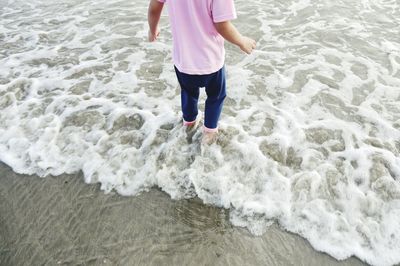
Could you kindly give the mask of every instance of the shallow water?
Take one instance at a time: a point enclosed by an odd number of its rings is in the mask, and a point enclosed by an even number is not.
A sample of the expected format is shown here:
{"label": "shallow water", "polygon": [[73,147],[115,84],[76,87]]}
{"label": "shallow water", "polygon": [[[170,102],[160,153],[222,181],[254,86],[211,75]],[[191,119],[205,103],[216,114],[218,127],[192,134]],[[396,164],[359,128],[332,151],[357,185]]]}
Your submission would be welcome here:
{"label": "shallow water", "polygon": [[135,265],[216,265],[249,266],[256,265],[353,266],[366,265],[353,257],[340,262],[325,254],[317,252],[301,237],[282,231],[275,225],[271,226],[263,236],[255,237],[245,229],[234,227],[229,221],[229,211],[204,204],[198,198],[174,201],[166,194],[156,188],[135,197],[124,197],[113,193],[105,194],[99,191],[99,185],[85,185],[81,173],[56,177],[41,178],[16,174],[0,162],[0,266],[23,265]]}
{"label": "shallow water", "polygon": [[81,1],[67,0],[57,3],[42,1],[0,1],[0,160],[11,166],[15,172],[45,176],[82,171],[86,182],[100,182],[102,190],[134,195],[157,185],[174,199],[198,197],[205,203],[230,209],[230,220],[234,225],[246,227],[254,234],[262,234],[273,223],[304,237],[317,249],[340,259],[354,255],[371,264],[390,265],[400,262],[400,88],[400,4],[396,1],[369,1],[365,0],[339,1],[236,1],[239,18],[235,23],[242,32],[258,40],[258,50],[248,57],[227,44],[228,96],[220,124],[221,132],[217,145],[201,146],[201,130],[187,134],[181,126],[179,92],[171,61],[171,38],[166,15],[162,21],[162,35],[158,43],[147,44],[146,1]]}

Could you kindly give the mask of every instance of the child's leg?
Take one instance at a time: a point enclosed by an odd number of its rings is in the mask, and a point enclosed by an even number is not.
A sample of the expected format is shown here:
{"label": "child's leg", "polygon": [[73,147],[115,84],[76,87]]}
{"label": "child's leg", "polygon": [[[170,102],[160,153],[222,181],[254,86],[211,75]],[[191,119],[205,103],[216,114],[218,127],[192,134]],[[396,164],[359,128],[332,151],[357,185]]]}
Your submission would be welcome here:
{"label": "child's leg", "polygon": [[191,81],[190,75],[181,73],[175,68],[177,76],[181,89],[181,105],[183,116],[184,121],[184,125],[194,125],[198,114],[198,109],[199,87]]}
{"label": "child's leg", "polygon": [[199,92],[199,88],[194,88],[182,87],[182,84],[181,86],[181,103],[184,122],[185,125],[193,125],[196,120],[196,118],[198,114],[198,104]]}
{"label": "child's leg", "polygon": [[218,122],[222,109],[224,100],[226,96],[226,88],[225,71],[225,67],[214,74],[207,83],[206,88],[207,98],[205,108],[205,121],[204,125],[206,131],[210,132],[217,131],[218,126]]}

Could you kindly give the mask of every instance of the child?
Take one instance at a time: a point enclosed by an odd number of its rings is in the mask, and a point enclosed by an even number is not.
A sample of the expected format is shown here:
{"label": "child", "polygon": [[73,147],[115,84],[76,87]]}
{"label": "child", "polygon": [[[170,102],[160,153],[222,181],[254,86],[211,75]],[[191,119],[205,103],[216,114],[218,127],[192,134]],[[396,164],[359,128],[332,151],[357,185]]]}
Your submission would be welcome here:
{"label": "child", "polygon": [[203,142],[210,143],[215,140],[218,130],[218,123],[226,93],[225,71],[224,62],[225,58],[224,39],[236,45],[243,51],[250,54],[256,45],[255,41],[240,34],[230,21],[236,18],[236,13],[233,0],[151,0],[148,12],[149,34],[149,41],[152,42],[156,40],[159,34],[158,24],[165,1],[168,6],[174,44],[173,57],[177,78],[181,88],[181,100],[184,126],[191,127],[195,125],[198,112],[197,107],[200,87],[205,87],[207,98],[205,106],[205,118],[203,130]]}

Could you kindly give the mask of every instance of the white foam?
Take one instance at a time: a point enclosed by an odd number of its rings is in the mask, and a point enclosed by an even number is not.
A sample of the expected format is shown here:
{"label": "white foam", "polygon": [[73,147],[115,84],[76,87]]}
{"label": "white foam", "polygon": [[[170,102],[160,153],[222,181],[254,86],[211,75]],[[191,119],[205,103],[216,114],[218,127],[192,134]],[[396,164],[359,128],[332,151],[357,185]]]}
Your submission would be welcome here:
{"label": "white foam", "polygon": [[[250,57],[229,46],[227,59],[228,95],[220,123],[221,133],[217,144],[206,146],[200,144],[201,130],[188,135],[180,122],[180,96],[171,60],[172,43],[165,16],[159,43],[147,44],[146,4],[139,1],[91,1],[70,7],[41,1],[30,1],[30,7],[21,1],[9,2],[0,15],[0,50],[5,52],[0,61],[0,160],[11,166],[16,172],[43,176],[82,171],[87,183],[99,182],[106,193],[114,190],[124,195],[135,195],[157,185],[175,200],[197,196],[206,203],[231,209],[231,223],[248,228],[253,234],[263,234],[274,221],[285,229],[307,238],[314,247],[339,259],[355,256],[373,265],[392,265],[400,262],[400,118],[400,66],[398,29],[400,14],[399,2],[394,1],[361,2],[292,1],[285,4],[255,0],[237,2],[240,18],[236,24],[246,33],[259,40],[257,49]],[[200,108],[203,112],[205,95],[203,91]]]}

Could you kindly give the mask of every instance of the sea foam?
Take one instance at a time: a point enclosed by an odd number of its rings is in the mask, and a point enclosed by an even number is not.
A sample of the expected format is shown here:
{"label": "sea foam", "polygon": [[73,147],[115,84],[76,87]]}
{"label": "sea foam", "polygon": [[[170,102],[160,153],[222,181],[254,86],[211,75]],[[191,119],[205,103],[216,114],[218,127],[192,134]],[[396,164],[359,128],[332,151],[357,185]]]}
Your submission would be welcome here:
{"label": "sea foam", "polygon": [[[102,190],[109,192],[113,190],[123,195],[135,195],[157,186],[175,199],[198,197],[205,203],[230,209],[232,223],[247,228],[256,235],[263,234],[273,222],[286,230],[303,236],[317,249],[340,259],[355,256],[373,265],[392,265],[400,262],[400,41],[398,31],[400,23],[400,6],[398,1],[284,1],[236,1],[239,17],[235,24],[245,34],[258,40],[258,48],[252,55],[246,56],[231,45],[227,45],[227,71],[228,93],[220,123],[220,135],[216,145],[201,146],[201,130],[187,133],[180,120],[180,93],[172,65],[172,39],[166,15],[162,19],[162,33],[158,43],[147,44],[146,3],[138,1],[83,1],[68,0],[58,3],[35,0],[28,3],[21,1],[3,1],[0,12],[0,160],[12,167],[15,172],[43,176],[82,171],[87,183],[100,182]],[[204,91],[201,96],[200,110],[204,110]]]}

